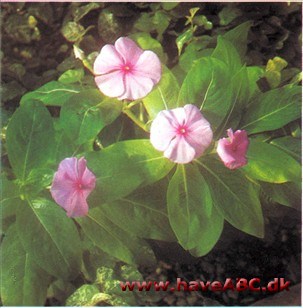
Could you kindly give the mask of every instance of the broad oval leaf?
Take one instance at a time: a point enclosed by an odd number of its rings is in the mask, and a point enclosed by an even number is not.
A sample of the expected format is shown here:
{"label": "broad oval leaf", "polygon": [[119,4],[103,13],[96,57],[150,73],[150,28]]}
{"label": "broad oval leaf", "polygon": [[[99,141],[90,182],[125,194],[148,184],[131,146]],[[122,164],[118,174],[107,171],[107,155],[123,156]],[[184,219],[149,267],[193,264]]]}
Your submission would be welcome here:
{"label": "broad oval leaf", "polygon": [[19,236],[26,252],[30,254],[38,265],[50,274],[58,278],[67,279],[75,277],[80,272],[81,258],[81,241],[76,227],[72,219],[66,216],[64,210],[54,203],[44,199],[34,200],[28,204],[22,204],[18,207],[17,218],[17,227]]}
{"label": "broad oval leaf", "polygon": [[188,165],[179,165],[169,184],[167,194],[167,204],[170,223],[177,237],[180,244],[186,249],[190,250],[194,255],[199,256],[207,254],[217,242],[222,232],[224,220],[213,205],[212,197],[208,186],[196,165],[186,164]]}
{"label": "broad oval leaf", "polygon": [[159,83],[151,93],[144,98],[143,97],[143,102],[146,109],[151,119],[154,119],[158,113],[162,110],[168,109],[172,109],[177,107],[177,103],[179,90],[179,86],[178,82],[172,72],[167,68],[163,64],[162,69],[163,70],[161,79]]}
{"label": "broad oval leaf", "polygon": [[90,210],[88,215],[83,218],[77,218],[78,223],[81,225],[83,231],[86,235],[94,244],[96,246],[110,255],[129,264],[146,264],[154,262],[154,256],[146,245],[143,240],[140,240],[124,230],[120,228],[108,219],[104,214],[100,208],[95,208]]}
{"label": "broad oval leaf", "polygon": [[[1,300],[3,305],[8,306],[44,306],[46,301],[47,289],[51,279],[51,277],[37,265],[33,256],[24,250],[16,229],[16,225],[14,224],[9,228],[1,245]],[[20,206],[27,206],[23,204]]]}
{"label": "broad oval leaf", "polygon": [[53,159],[54,149],[54,137],[55,133],[53,125],[53,121],[47,109],[39,102],[34,100],[28,102],[20,107],[13,115],[9,123],[6,136],[7,140],[7,149],[9,160],[16,176],[23,182],[25,182],[31,170],[35,168],[44,167],[47,163]]}
{"label": "broad oval leaf", "polygon": [[161,179],[168,174],[173,167],[175,165],[162,155],[162,153],[154,149],[149,140],[140,139],[138,140],[129,140],[116,143],[98,152],[91,152],[86,155],[89,168],[93,171],[97,178],[96,188],[92,195],[93,204],[97,205],[105,201],[116,200],[129,194],[140,186],[151,184]]}
{"label": "broad oval leaf", "polygon": [[130,195],[115,201],[104,204],[101,205],[101,209],[105,216],[122,229],[139,237],[143,238],[167,241],[174,241],[175,237],[170,226],[168,219],[168,214],[167,214],[165,197],[167,185],[164,184],[168,181],[164,180],[137,190]]}
{"label": "broad oval leaf", "polygon": [[257,95],[252,101],[243,117],[241,124],[241,129],[245,129],[250,134],[277,129],[282,127],[288,123],[301,117],[301,92],[302,90],[300,86],[287,86],[285,87],[276,89]]}
{"label": "broad oval leaf", "polygon": [[80,93],[83,87],[76,85],[64,84],[60,82],[56,81],[52,81],[39,88],[34,91],[26,93],[21,99],[20,103],[21,105],[26,104],[34,99],[41,101],[44,105],[53,106],[62,106],[69,98],[75,94]]}
{"label": "broad oval leaf", "polygon": [[264,237],[264,224],[262,211],[257,190],[249,180],[238,170],[230,170],[224,166],[222,162],[210,157],[208,159],[202,162],[198,162],[201,167],[202,172],[209,186],[212,196],[214,204],[218,210],[228,222],[238,229],[249,234],[259,237]]}
{"label": "broad oval leaf", "polygon": [[272,145],[267,143],[254,140],[250,140],[247,156],[248,164],[242,168],[248,176],[252,178],[266,182],[275,183],[282,183],[290,181],[300,181],[301,173],[301,167],[299,163],[285,152],[280,150],[276,147]]}
{"label": "broad oval leaf", "polygon": [[186,104],[193,104],[200,108],[203,114],[213,127],[217,128],[223,120],[231,104],[231,94],[228,88],[226,90],[226,86],[230,81],[230,76],[228,73],[228,69],[225,63],[215,58],[207,57],[203,57],[195,62],[186,76],[181,88],[178,99],[178,105],[182,106]]}

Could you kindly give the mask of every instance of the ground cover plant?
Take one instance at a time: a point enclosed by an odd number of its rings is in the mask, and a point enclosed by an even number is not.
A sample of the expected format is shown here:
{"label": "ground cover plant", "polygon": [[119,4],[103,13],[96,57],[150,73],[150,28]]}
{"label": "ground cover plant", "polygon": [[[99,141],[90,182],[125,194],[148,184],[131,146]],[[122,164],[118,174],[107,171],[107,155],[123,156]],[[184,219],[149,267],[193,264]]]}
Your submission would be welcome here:
{"label": "ground cover plant", "polygon": [[[301,106],[300,37],[298,27],[299,4],[248,4],[144,3],[116,4],[106,3],[27,4],[2,4],[3,36],[12,40],[3,46],[2,166],[1,183],[2,239],[1,300],[4,305],[44,305],[52,299],[63,305],[142,305],[162,301],[158,293],[121,293],[119,280],[143,280],[145,267],[155,268],[159,257],[159,248],[175,246],[193,260],[206,260],[214,248],[223,245],[229,228],[259,239],[266,237],[272,211],[284,213],[284,208],[289,207],[293,222],[300,215],[301,193]],[[54,47],[45,43],[44,33],[52,30],[58,38]],[[285,31],[285,22],[291,28]]]}

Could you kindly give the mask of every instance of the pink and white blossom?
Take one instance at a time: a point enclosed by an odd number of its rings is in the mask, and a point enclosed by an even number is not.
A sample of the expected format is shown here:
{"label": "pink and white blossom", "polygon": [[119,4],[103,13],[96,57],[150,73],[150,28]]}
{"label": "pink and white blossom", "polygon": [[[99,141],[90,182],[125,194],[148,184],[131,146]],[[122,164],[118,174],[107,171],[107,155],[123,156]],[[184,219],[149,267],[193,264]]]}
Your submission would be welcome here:
{"label": "pink and white blossom", "polygon": [[248,148],[249,144],[249,140],[247,134],[245,130],[237,130],[235,133],[231,128],[227,130],[227,134],[229,138],[222,138],[218,141],[217,152],[219,156],[223,162],[226,167],[230,169],[236,169],[241,167],[247,164],[247,160],[246,155]]}
{"label": "pink and white blossom", "polygon": [[58,170],[55,174],[50,191],[52,196],[56,203],[66,210],[67,216],[74,217],[85,216],[88,212],[88,205],[86,199],[95,187],[96,178],[94,174],[87,168],[86,161],[83,157],[79,159],[74,157],[70,158],[65,158],[59,165]]}
{"label": "pink and white blossom", "polygon": [[213,134],[210,124],[203,116],[198,108],[194,105],[189,104],[182,107],[170,110],[164,110],[158,113],[158,114],[152,123],[150,133],[150,140],[153,146],[158,150],[164,152],[164,156],[174,162],[182,164],[188,163],[202,155],[212,142]]}
{"label": "pink and white blossom", "polygon": [[161,76],[161,64],[159,59],[154,52],[147,50],[145,51],[138,47],[134,41],[126,37],[121,37],[116,41],[114,45],[106,44],[101,50],[94,63],[94,71],[96,83],[102,93],[110,97],[115,97],[120,100],[125,99],[130,100],[134,100],[142,98],[146,96],[160,80]]}

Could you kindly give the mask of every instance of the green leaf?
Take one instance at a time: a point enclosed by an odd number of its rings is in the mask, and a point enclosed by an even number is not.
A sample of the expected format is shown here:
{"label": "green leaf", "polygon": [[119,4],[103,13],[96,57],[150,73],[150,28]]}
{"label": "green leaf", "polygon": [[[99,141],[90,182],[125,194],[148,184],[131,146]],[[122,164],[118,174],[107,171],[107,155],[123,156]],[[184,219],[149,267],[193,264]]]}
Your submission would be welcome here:
{"label": "green leaf", "polygon": [[252,21],[247,21],[227,32],[223,35],[223,37],[232,43],[237,50],[242,60],[243,62],[244,60],[247,49],[247,39],[249,30],[252,25]]}
{"label": "green leaf", "polygon": [[223,8],[219,13],[220,24],[221,26],[225,26],[229,24],[236,18],[242,15],[242,11],[236,7],[235,6],[234,4],[227,4],[227,5],[223,7]]}
{"label": "green leaf", "polygon": [[84,76],[84,71],[81,67],[81,69],[71,69],[65,72],[59,77],[58,81],[64,84],[69,84],[73,83],[80,82]]}
{"label": "green leaf", "polygon": [[146,246],[146,245],[143,241],[136,238],[110,221],[104,214],[100,208],[93,208],[85,218],[77,218],[77,222],[80,224],[83,231],[86,235],[94,244],[96,246],[110,255],[129,264],[144,264],[149,262],[153,262],[153,256]]}
{"label": "green leaf", "polygon": [[256,93],[260,93],[259,86],[258,88],[257,81],[263,76],[264,72],[264,69],[260,67],[256,66],[248,66],[247,69],[249,87],[249,98],[253,97]]}
{"label": "green leaf", "polygon": [[[160,82],[151,93],[146,96],[143,100],[144,105],[151,119],[154,119],[159,112],[166,109],[172,109],[177,107],[178,94],[180,88],[178,82],[173,74],[167,67],[163,65],[162,68],[162,76]],[[173,87],[174,91],[171,90]]]}
{"label": "green leaf", "polygon": [[0,180],[1,194],[0,207],[1,219],[3,220],[8,217],[16,214],[17,204],[20,200],[20,195],[19,188],[14,182],[7,180],[4,174],[1,174]]}
{"label": "green leaf", "polygon": [[97,9],[101,7],[102,7],[102,5],[101,3],[97,3],[93,2],[94,3],[88,3],[88,4],[77,7],[73,12],[74,20],[76,22],[80,21],[80,20],[90,12],[93,10]]}
{"label": "green leaf", "polygon": [[221,36],[218,36],[217,43],[217,45],[212,54],[212,57],[216,58],[224,62],[228,67],[229,72],[233,75],[240,70],[242,66],[241,59],[238,53],[238,52],[232,43],[225,38]]}
{"label": "green leaf", "polygon": [[157,29],[158,35],[158,40],[162,40],[162,36],[165,31],[168,27],[170,23],[170,16],[166,13],[162,11],[157,11],[153,17],[152,21],[155,26],[156,31]]}
{"label": "green leaf", "polygon": [[257,190],[250,181],[249,182],[239,170],[230,170],[224,166],[222,162],[212,158],[208,158],[205,162],[199,162],[202,168],[202,172],[209,186],[212,196],[213,202],[218,211],[222,214],[225,219],[236,228],[242,231],[255,236],[260,237],[264,237],[264,227],[263,216]]}
{"label": "green leaf", "polygon": [[22,182],[24,182],[32,169],[43,167],[53,158],[54,138],[54,131],[52,119],[47,109],[42,104],[37,101],[28,101],[27,104],[22,105],[13,115],[9,123],[6,136],[8,156],[15,174]]}
{"label": "green leaf", "polygon": [[176,42],[176,43],[178,50],[178,55],[180,56],[182,52],[183,46],[188,43],[193,39],[195,28],[190,28],[177,37]]}
{"label": "green leaf", "polygon": [[169,11],[173,9],[180,4],[178,3],[180,2],[162,2],[161,5],[163,9]]}
{"label": "green leaf", "polygon": [[154,239],[158,240],[171,241],[176,240],[169,224],[166,208],[165,196],[166,190],[162,189],[167,187],[165,181],[160,181],[160,182],[136,191],[132,194],[119,200],[101,205],[102,212],[114,223],[122,229],[135,235],[142,238]]}
{"label": "green leaf", "polygon": [[292,86],[290,87],[286,87],[275,89],[259,95],[255,97],[252,101],[243,117],[241,128],[247,130],[249,134],[278,129],[282,127],[293,120],[298,119],[301,115],[301,87],[297,86]]}
{"label": "green leaf", "polygon": [[161,152],[154,149],[149,140],[139,139],[141,140],[130,140],[116,143],[98,152],[88,153],[86,156],[89,168],[93,171],[97,178],[96,188],[92,194],[92,198],[96,199],[94,203],[99,204],[105,201],[116,200],[129,194],[140,186],[151,184],[161,179],[167,175],[169,171],[173,168],[174,164],[164,157]]}
{"label": "green leaf", "polygon": [[143,32],[139,32],[128,36],[132,39],[143,49],[146,50],[150,50],[156,53],[159,58],[160,58],[161,62],[165,64],[167,59],[167,57],[163,50],[162,46],[157,40],[152,38],[148,33]]}
{"label": "green leaf", "polygon": [[65,84],[55,81],[50,82],[35,90],[36,91],[26,93],[21,99],[20,103],[21,105],[33,100],[33,99],[40,100],[44,104],[50,106],[63,106],[66,101],[73,95],[81,92],[82,87],[75,85],[69,85]]}
{"label": "green leaf", "polygon": [[38,265],[50,274],[59,278],[66,279],[75,277],[78,273],[80,269],[81,259],[81,244],[79,235],[76,227],[72,219],[68,218],[64,210],[54,203],[44,199],[40,199],[26,204],[21,204],[18,209],[17,216],[17,225],[19,237],[26,252],[30,254]]}
{"label": "green leaf", "polygon": [[198,168],[194,165],[189,164],[187,165],[178,165],[177,169],[169,184],[167,194],[167,199],[168,211],[170,223],[179,241],[183,248],[189,250],[197,256],[205,255],[211,250],[218,240],[221,234],[223,227],[223,218],[213,206],[212,197],[208,186],[203,177],[200,173]]}
{"label": "green leaf", "polygon": [[1,245],[1,300],[3,305],[8,306],[44,306],[46,299],[47,289],[50,282],[50,276],[41,269],[35,262],[34,256],[24,251],[21,241],[17,233],[16,226],[12,225],[8,230]]}
{"label": "green leaf", "polygon": [[275,184],[263,182],[262,181],[261,185],[266,195],[268,195],[271,199],[280,204],[300,210],[301,206],[301,194],[302,196],[301,186],[291,182],[288,182],[280,184]]}
{"label": "green leaf", "polygon": [[65,104],[62,108],[60,114],[60,121],[61,127],[69,138],[79,145],[94,139],[103,128],[114,120],[120,115],[122,108],[122,103],[114,99],[106,99],[102,101],[103,98],[98,90],[88,90],[72,96]]}
{"label": "green leaf", "polygon": [[267,143],[253,140],[250,140],[247,156],[248,164],[242,168],[248,176],[258,180],[273,183],[283,183],[289,181],[300,181],[301,167],[299,163],[294,159],[283,151],[272,145]]}
{"label": "green leaf", "polygon": [[181,87],[178,99],[178,105],[182,106],[186,104],[193,104],[202,109],[202,113],[211,124],[213,128],[218,126],[223,120],[231,104],[231,92],[226,88],[226,84],[229,84],[230,78],[226,64],[217,59],[209,57],[205,57],[196,61],[188,73]]}
{"label": "green leaf", "polygon": [[301,139],[292,137],[290,136],[283,136],[285,137],[277,138],[275,139],[270,142],[271,144],[277,147],[291,156],[295,159],[300,163],[302,158],[302,144]]}

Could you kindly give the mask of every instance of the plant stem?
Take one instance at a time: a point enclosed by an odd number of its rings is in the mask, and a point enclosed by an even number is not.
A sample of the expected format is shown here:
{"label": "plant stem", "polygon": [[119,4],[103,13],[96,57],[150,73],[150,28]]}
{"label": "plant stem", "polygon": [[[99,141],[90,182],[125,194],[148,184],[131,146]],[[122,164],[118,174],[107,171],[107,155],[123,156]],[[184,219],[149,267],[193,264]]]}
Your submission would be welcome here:
{"label": "plant stem", "polygon": [[127,109],[123,109],[123,113],[127,115],[132,121],[146,132],[149,132],[146,127],[146,124],[139,120],[131,110]]}

